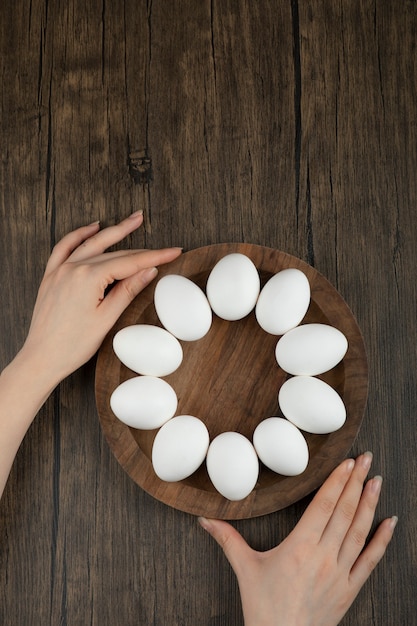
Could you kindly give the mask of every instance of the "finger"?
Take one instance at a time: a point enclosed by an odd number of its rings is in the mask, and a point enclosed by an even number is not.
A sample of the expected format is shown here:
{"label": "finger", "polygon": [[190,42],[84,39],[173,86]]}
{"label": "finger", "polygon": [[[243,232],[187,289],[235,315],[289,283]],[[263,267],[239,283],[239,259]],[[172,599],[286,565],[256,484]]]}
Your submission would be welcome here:
{"label": "finger", "polygon": [[101,263],[108,260],[115,259],[119,257],[137,255],[149,251],[144,249],[125,249],[109,252],[105,252],[96,256],[87,259],[80,262],[86,265],[92,265]]}
{"label": "finger", "polygon": [[99,222],[96,222],[89,225],[77,229],[64,236],[54,247],[50,257],[46,266],[45,275],[55,270],[67,260],[73,251],[85,241],[96,233],[100,227]]}
{"label": "finger", "polygon": [[347,459],[340,464],[330,475],[319,490],[307,508],[296,527],[297,531],[304,535],[308,535],[318,542],[321,538],[324,531],[333,513],[344,488],[350,477],[355,464],[354,459]]}
{"label": "finger", "polygon": [[68,260],[74,262],[85,261],[85,260],[103,253],[106,249],[122,240],[141,225],[143,221],[143,216],[142,212],[136,212],[118,224],[104,229],[92,237],[84,241],[71,255]]}
{"label": "finger", "polygon": [[105,301],[102,305],[108,317],[108,321],[107,326],[110,328],[120,316],[127,307],[142,290],[157,276],[158,272],[156,267],[144,269],[129,277],[121,281],[119,281],[106,297]]}
{"label": "finger", "polygon": [[376,476],[367,483],[362,494],[355,516],[351,525],[341,546],[338,558],[338,562],[343,565],[349,570],[357,559],[364,546],[372,525],[381,489],[382,479],[380,476]]}
{"label": "finger", "polygon": [[93,264],[94,272],[100,279],[100,288],[104,292],[108,285],[112,284],[117,280],[123,280],[145,269],[158,266],[172,261],[181,254],[181,248],[166,248],[158,250],[146,250],[137,252],[133,254],[127,253],[121,256],[114,258],[105,258],[101,263]]}
{"label": "finger", "polygon": [[322,542],[334,546],[338,549],[342,544],[357,512],[358,506],[362,495],[364,482],[371,466],[372,458],[372,453],[366,452],[357,458],[351,475],[338,501],[333,514],[330,519],[323,533]]}
{"label": "finger", "polygon": [[380,524],[371,540],[365,549],[361,554],[357,560],[351,571],[349,579],[353,586],[358,592],[384,555],[387,548],[392,538],[396,524],[398,520],[396,516],[386,519]]}
{"label": "finger", "polygon": [[[82,264],[87,265],[92,265],[101,263],[108,260],[115,259],[119,257],[137,254],[146,251],[143,249],[122,249],[109,252],[105,252],[78,262]],[[67,262],[73,262],[73,259],[71,259]],[[76,264],[78,260],[73,263]]]}
{"label": "finger", "polygon": [[220,546],[238,578],[245,568],[244,565],[251,556],[253,551],[235,528],[228,523],[223,521],[203,518],[199,518],[199,523],[216,541]]}

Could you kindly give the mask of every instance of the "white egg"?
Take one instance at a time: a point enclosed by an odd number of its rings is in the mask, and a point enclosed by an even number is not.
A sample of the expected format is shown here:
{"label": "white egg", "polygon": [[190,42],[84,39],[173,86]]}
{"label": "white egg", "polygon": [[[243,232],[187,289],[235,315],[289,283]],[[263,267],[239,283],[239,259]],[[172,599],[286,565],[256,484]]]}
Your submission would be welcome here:
{"label": "white egg", "polygon": [[301,474],[306,468],[308,463],[309,457],[308,445],[303,435],[297,427],[287,420],[279,417],[271,417],[261,421],[253,433],[253,441],[255,449],[261,461],[269,468],[277,473],[288,476],[293,476]]}
{"label": "white egg", "polygon": [[255,311],[258,323],[266,332],[276,335],[282,335],[299,324],[305,316],[309,306],[311,294],[309,282],[305,274],[296,268],[290,268],[281,271],[270,278],[261,290]]}
{"label": "white egg", "polygon": [[260,290],[260,279],[256,267],[250,258],[240,253],[231,253],[218,261],[211,271],[206,286],[207,297],[214,312],[223,319],[233,321],[241,319],[250,313],[255,306]]}
{"label": "white egg", "polygon": [[121,362],[135,372],[140,374],[160,377],[168,375],[176,370],[182,362],[183,352],[180,342],[170,333],[161,327],[145,324],[138,324],[126,327],[117,332],[113,339],[113,349]]}
{"label": "white egg", "polygon": [[163,277],[158,281],[155,289],[154,298],[155,309],[160,320],[164,327],[180,340],[193,341],[202,338],[210,329],[212,321],[212,312],[208,301],[202,290],[192,281],[184,276],[171,274]]}
{"label": "white egg", "polygon": [[173,388],[164,380],[156,377],[146,376],[139,376],[127,380],[120,384],[113,392],[110,399],[110,405],[113,412],[122,422],[134,428],[147,430],[158,428],[173,416],[177,408],[177,397]]}
{"label": "white egg", "polygon": [[294,375],[314,376],[327,371],[336,366],[343,358],[346,353],[348,345],[347,339],[341,331],[329,325],[313,323],[299,326],[289,331],[280,338],[277,344],[275,353],[278,364],[284,371]]}
{"label": "white egg", "polygon": [[209,447],[206,461],[208,474],[215,488],[226,498],[232,501],[240,500],[248,496],[255,486],[259,476],[259,462],[255,449],[249,440],[238,432],[224,432],[214,438]]}
{"label": "white egg", "polygon": [[318,434],[326,434],[337,430],[342,427],[346,419],[346,408],[340,395],[328,384],[317,378],[306,376],[296,376],[287,380],[280,389],[278,396],[279,405],[284,416],[295,425],[306,432]]}
{"label": "white egg", "polygon": [[173,418],[163,425],[155,437],[152,450],[152,463],[156,474],[162,480],[170,482],[180,481],[194,473],[202,463],[205,458],[209,444],[209,433],[204,423],[196,417],[188,415],[181,415]]}

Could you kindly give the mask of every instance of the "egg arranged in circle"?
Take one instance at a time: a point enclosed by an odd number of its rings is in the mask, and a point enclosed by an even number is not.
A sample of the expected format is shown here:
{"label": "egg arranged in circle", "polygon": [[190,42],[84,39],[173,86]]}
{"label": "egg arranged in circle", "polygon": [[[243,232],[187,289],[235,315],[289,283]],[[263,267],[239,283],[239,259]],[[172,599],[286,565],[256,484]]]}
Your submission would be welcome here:
{"label": "egg arranged in circle", "polygon": [[217,491],[226,498],[232,501],[238,501],[248,496],[254,488],[258,479],[259,471],[259,461],[255,450],[251,442],[244,436],[237,432],[224,432],[215,437],[209,447],[206,460],[207,470],[210,478]]}
{"label": "egg arranged in circle", "polygon": [[158,428],[175,414],[178,402],[174,389],[162,378],[148,376],[138,376],[122,382],[113,392],[110,398],[110,406],[113,412],[123,423],[134,428],[146,430]]}
{"label": "egg arranged in circle", "polygon": [[253,435],[253,443],[256,451],[261,461],[270,469],[277,473],[287,476],[294,476],[303,473],[307,466],[309,458],[309,452],[307,442],[303,435],[297,427],[286,419],[278,417],[270,417],[260,422],[256,428]]}
{"label": "egg arranged in circle", "polygon": [[146,324],[138,324],[125,327],[116,333],[113,339],[113,348],[120,361],[130,369],[139,374],[162,377],[170,374],[176,370],[182,362],[183,354],[182,346],[176,338],[166,330],[157,326]]}
{"label": "egg arranged in circle", "polygon": [[204,423],[196,417],[189,415],[179,415],[171,419],[162,426],[156,435],[152,449],[152,463],[155,472],[160,479],[169,482],[173,482],[182,480],[194,473],[204,461],[209,444],[209,433]]}
{"label": "egg arranged in circle", "polygon": [[180,340],[191,341],[200,339],[208,333],[212,322],[212,311],[205,294],[196,283],[181,275],[171,274],[163,277],[157,283],[154,294],[154,301],[156,312],[163,326]]}
{"label": "egg arranged in circle", "polygon": [[285,417],[300,429],[310,433],[325,434],[336,431],[346,422],[346,409],[342,399],[335,389],[320,379],[307,376],[294,376],[286,381],[279,390],[278,399],[281,410]]}
{"label": "egg arranged in circle", "polygon": [[277,344],[275,353],[278,365],[286,372],[293,375],[315,376],[325,372],[336,366],[344,358],[349,344],[344,334],[336,328],[326,324],[311,323],[299,326],[289,331],[280,338]]}
{"label": "egg arranged in circle", "polygon": [[256,267],[250,258],[240,253],[232,253],[223,257],[215,264],[208,277],[206,288],[207,297],[213,311],[221,318],[230,321],[235,321],[241,319],[250,313],[255,306],[260,290],[260,279]]}
{"label": "egg arranged in circle", "polygon": [[295,268],[289,268],[280,271],[269,279],[262,289],[258,299],[255,312],[258,323],[266,332],[275,335],[282,335],[298,325],[304,317],[308,309],[311,295],[309,281],[303,272]]}

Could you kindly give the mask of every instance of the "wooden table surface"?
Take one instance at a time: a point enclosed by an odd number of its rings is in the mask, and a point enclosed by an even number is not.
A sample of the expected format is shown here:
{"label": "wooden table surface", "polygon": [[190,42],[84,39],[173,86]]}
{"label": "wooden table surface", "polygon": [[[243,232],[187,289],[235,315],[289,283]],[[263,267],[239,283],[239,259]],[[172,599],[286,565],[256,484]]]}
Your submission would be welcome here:
{"label": "wooden table surface", "polygon": [[[380,0],[204,1],[180,0],[3,0],[0,5],[1,75],[0,283],[2,298],[0,325],[2,367],[12,358],[25,339],[38,286],[52,245],[72,228],[99,219],[105,227],[142,207],[146,225],[126,242],[131,247],[183,246],[185,251],[216,242],[245,242],[270,246],[301,258],[327,277],[349,304],[364,335],[369,361],[369,397],[363,424],[350,454],[372,449],[374,453],[373,473],[381,473],[385,479],[376,521],[396,513],[400,520],[389,551],[342,623],[346,626],[410,626],[417,624],[415,593],[417,551],[416,406],[417,133],[416,2]],[[104,439],[95,408],[93,360],[60,385],[41,411],[21,447],[0,505],[0,623],[4,626],[137,626],[234,626],[243,623],[235,577],[219,548],[190,515],[166,506],[145,493],[123,472]],[[264,550],[276,544],[293,528],[309,501],[308,497],[282,511],[234,523],[252,546]]]}

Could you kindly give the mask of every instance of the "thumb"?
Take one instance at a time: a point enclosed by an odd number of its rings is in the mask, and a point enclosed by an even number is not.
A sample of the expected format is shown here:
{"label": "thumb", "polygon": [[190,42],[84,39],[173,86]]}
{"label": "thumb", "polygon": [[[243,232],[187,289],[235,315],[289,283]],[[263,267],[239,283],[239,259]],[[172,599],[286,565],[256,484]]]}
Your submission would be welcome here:
{"label": "thumb", "polygon": [[213,537],[223,550],[225,555],[237,576],[244,570],[244,566],[253,551],[240,534],[233,526],[226,522],[220,520],[208,519],[201,516],[198,521],[203,528]]}
{"label": "thumb", "polygon": [[142,269],[142,270],[118,282],[111,290],[104,299],[103,303],[111,320],[116,320],[123,312],[126,308],[145,287],[157,276],[158,272],[156,267]]}

